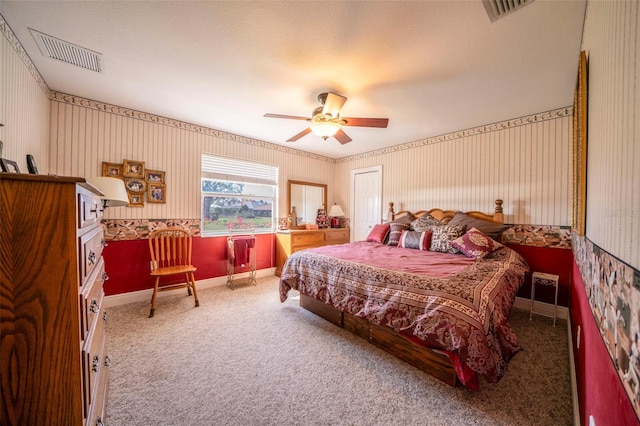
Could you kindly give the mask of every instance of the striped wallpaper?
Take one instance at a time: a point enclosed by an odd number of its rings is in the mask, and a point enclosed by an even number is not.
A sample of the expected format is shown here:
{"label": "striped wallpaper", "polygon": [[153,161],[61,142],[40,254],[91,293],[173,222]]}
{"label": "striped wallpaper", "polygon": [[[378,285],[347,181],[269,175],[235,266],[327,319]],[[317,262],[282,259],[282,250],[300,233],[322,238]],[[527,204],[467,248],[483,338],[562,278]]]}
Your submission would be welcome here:
{"label": "striped wallpaper", "polygon": [[583,49],[587,52],[589,80],[588,106],[587,197],[586,235],[593,242],[615,256],[635,267],[640,269],[640,16],[640,3],[636,1],[604,2],[589,1],[587,8]]}
{"label": "striped wallpaper", "polygon": [[[338,181],[349,182],[350,170],[377,165],[383,165],[383,203],[385,211],[389,201],[394,202],[396,210],[417,210],[434,208],[493,211],[495,198],[504,199],[505,223],[569,226],[571,216],[571,171],[569,167],[571,154],[572,108],[558,110],[521,119],[510,120],[494,126],[486,126],[396,147],[376,155],[365,155],[337,164]],[[348,186],[342,185],[339,192],[341,198],[349,199]]]}
{"label": "striped wallpaper", "polygon": [[[11,160],[16,161],[21,172],[27,173],[26,155],[30,154],[34,156],[40,173],[48,173],[47,156],[47,139],[49,132],[49,114],[50,102],[47,96],[47,89],[39,74],[24,52],[16,48],[17,39],[0,36],[0,123],[5,126],[0,128],[0,140],[3,144],[3,149],[0,157]],[[4,19],[0,16],[0,34],[11,34]]]}
{"label": "striped wallpaper", "polygon": [[222,132],[209,132],[201,128],[181,128],[180,123],[172,120],[160,123],[150,120],[156,117],[127,111],[124,116],[118,107],[109,107],[84,99],[53,94],[54,99],[51,103],[51,128],[49,162],[50,168],[54,173],[88,178],[102,174],[102,162],[120,163],[125,159],[145,162],[146,168],[165,171],[166,194],[167,204],[147,204],[143,207],[125,207],[107,210],[107,219],[141,219],[146,218],[169,219],[200,218],[200,160],[202,152],[259,162],[279,166],[279,216],[286,216],[287,202],[285,197],[288,179],[303,180],[327,184],[329,195],[336,186],[333,173],[334,164],[324,157],[316,158],[291,149],[278,149],[272,144],[238,137],[236,141]]}

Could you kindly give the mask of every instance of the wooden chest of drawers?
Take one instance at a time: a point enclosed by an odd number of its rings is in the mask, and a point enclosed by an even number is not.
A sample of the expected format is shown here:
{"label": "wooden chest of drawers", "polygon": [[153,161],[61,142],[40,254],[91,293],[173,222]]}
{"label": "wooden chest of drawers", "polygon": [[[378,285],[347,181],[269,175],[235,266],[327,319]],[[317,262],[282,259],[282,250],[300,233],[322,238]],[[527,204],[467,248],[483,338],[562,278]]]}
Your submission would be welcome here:
{"label": "wooden chest of drawers", "polygon": [[106,278],[102,256],[104,241],[100,223],[103,213],[102,204],[95,189],[79,178],[56,177],[2,173],[0,177],[0,257],[1,287],[0,298],[0,369],[3,396],[0,400],[0,424],[5,425],[98,425],[105,420],[108,361],[105,346],[106,313],[103,307],[103,283]]}
{"label": "wooden chest of drawers", "polygon": [[297,251],[302,250],[307,248],[318,247],[326,245],[348,243],[350,240],[350,228],[326,228],[328,229],[308,230],[296,230],[278,231],[276,235],[276,275],[280,276],[284,264],[289,256]]}

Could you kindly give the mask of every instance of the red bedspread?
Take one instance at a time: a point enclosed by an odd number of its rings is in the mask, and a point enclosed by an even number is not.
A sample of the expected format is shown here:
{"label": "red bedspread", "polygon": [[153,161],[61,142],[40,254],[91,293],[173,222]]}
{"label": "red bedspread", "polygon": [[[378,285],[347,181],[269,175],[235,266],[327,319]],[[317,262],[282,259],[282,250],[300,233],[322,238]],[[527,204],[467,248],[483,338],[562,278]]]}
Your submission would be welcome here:
{"label": "red bedspread", "polygon": [[[290,256],[283,269],[280,282],[280,299],[284,302],[290,289],[295,289],[353,315],[393,329],[403,334],[413,336],[428,346],[454,352],[469,369],[485,376],[488,381],[496,382],[503,376],[508,361],[521,347],[507,320],[518,290],[522,284],[528,267],[523,258],[511,249],[503,247],[484,259],[477,260],[457,255],[401,248],[366,242],[327,246],[297,252]],[[467,383],[468,377],[461,377],[462,383]]]}

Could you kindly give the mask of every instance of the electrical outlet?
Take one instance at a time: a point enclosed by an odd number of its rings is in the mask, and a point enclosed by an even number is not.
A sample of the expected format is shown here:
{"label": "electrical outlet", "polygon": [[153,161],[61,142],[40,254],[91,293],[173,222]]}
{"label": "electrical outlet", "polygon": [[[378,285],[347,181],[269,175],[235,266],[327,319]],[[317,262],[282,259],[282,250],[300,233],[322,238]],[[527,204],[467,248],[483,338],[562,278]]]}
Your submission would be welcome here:
{"label": "electrical outlet", "polygon": [[581,334],[581,327],[579,324],[577,327],[577,336],[576,341],[577,339],[576,346],[578,350],[580,348]]}

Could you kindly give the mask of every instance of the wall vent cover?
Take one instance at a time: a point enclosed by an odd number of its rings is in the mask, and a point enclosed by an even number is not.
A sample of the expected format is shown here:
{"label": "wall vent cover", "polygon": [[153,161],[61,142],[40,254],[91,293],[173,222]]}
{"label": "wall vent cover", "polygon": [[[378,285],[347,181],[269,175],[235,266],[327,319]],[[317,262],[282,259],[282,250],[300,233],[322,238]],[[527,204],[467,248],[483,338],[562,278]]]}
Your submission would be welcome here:
{"label": "wall vent cover", "polygon": [[43,55],[69,64],[100,73],[103,73],[103,55],[99,53],[51,36],[30,28],[30,31]]}
{"label": "wall vent cover", "polygon": [[535,0],[482,0],[483,4],[491,22],[493,22],[500,18],[525,6],[533,2]]}

